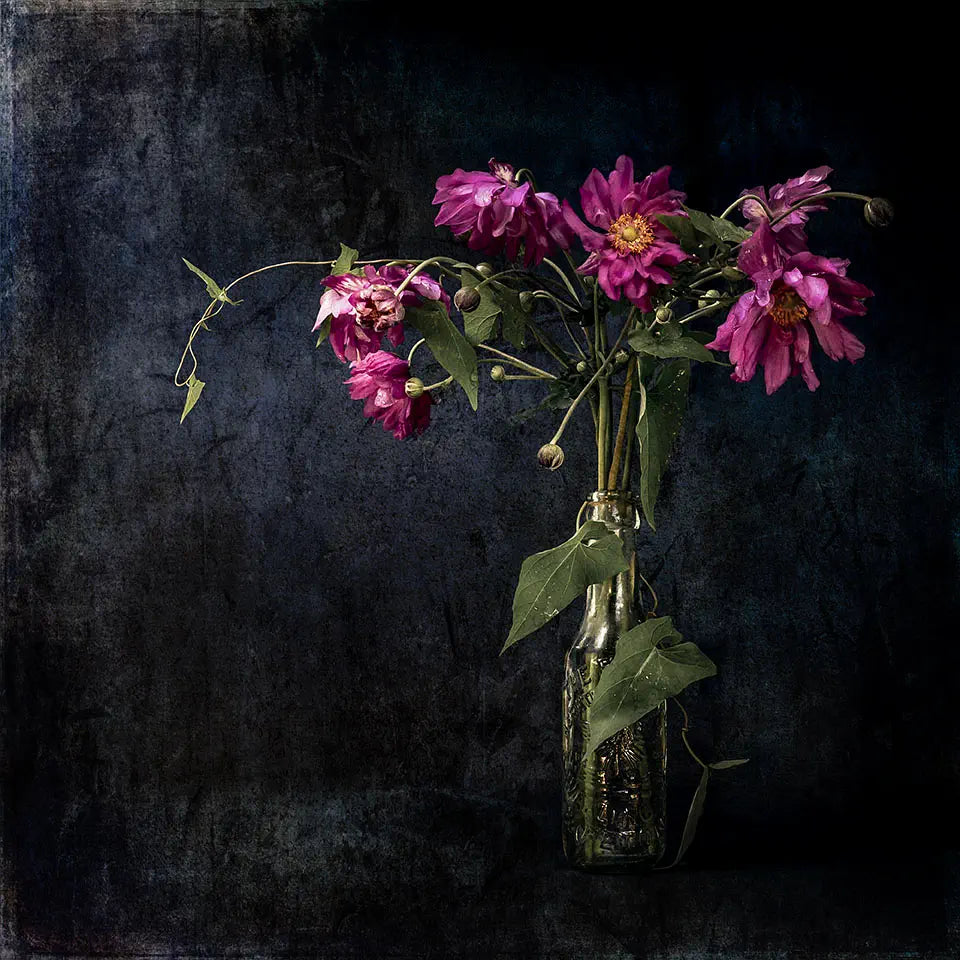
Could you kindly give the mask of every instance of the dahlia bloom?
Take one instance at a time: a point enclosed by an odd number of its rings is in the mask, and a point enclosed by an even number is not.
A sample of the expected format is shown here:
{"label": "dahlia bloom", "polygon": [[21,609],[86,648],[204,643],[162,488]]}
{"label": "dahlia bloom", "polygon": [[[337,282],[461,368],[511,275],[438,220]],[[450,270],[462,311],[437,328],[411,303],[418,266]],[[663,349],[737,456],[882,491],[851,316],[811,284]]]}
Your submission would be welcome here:
{"label": "dahlia bloom", "polygon": [[611,300],[619,300],[622,292],[630,302],[647,313],[651,310],[650,297],[655,285],[672,283],[672,278],[664,267],[673,266],[690,258],[676,242],[673,234],[657,218],[658,214],[683,215],[682,202],[686,197],[681,191],[668,189],[669,166],[662,167],[639,183],[634,182],[633,161],[622,155],[607,179],[594,168],[580,189],[581,204],[587,220],[602,232],[594,231],[579,219],[568,202],[564,200],[563,213],[567,224],[579,237],[589,256],[578,269],[581,274],[596,276],[603,291]]}
{"label": "dahlia bloom", "polygon": [[759,362],[763,367],[767,395],[779,389],[789,376],[801,375],[808,388],[813,392],[820,384],[811,362],[811,330],[829,358],[834,360],[847,359],[854,363],[864,355],[864,345],[840,322],[840,318],[867,313],[862,299],[874,295],[866,286],[846,277],[849,261],[818,256],[806,251],[788,254],[778,244],[768,223],[763,221],[742,248],[737,265],[756,285],[740,297],[707,347],[728,352],[735,369],[730,378],[738,382],[750,381]]}
{"label": "dahlia bloom", "polygon": [[392,432],[396,438],[403,439],[415,433],[421,434],[429,424],[432,400],[428,392],[412,399],[406,395],[405,385],[410,376],[408,363],[403,359],[385,351],[375,351],[351,363],[351,376],[346,380],[352,400],[364,400],[364,415],[380,421],[385,429]]}
{"label": "dahlia bloom", "polygon": [[438,177],[433,203],[441,206],[434,222],[436,226],[447,225],[457,237],[469,233],[468,248],[495,255],[505,249],[508,257],[515,259],[522,241],[525,251],[524,260],[527,267],[540,263],[554,246],[568,249],[573,238],[563,219],[558,199],[553,193],[534,192],[530,183],[516,181],[513,165],[490,159],[489,172],[456,170],[452,174]]}
{"label": "dahlia bloom", "polygon": [[[833,170],[827,165],[806,171],[801,177],[789,179],[785,184],[776,184],[771,188],[768,196],[763,186],[742,191],[741,195],[754,194],[763,199],[775,219],[791,206],[809,197],[830,191],[831,187],[823,181]],[[773,227],[779,243],[787,253],[796,253],[807,248],[807,240],[804,230],[810,212],[827,210],[825,203],[810,203],[792,212]],[[748,221],[747,228],[754,231],[768,219],[763,207],[756,200],[747,200],[742,205],[742,212]]]}
{"label": "dahlia bloom", "polygon": [[314,331],[318,330],[327,318],[331,319],[329,342],[340,361],[357,361],[380,348],[383,335],[395,346],[404,340],[403,320],[406,306],[417,306],[425,299],[442,301],[449,311],[450,299],[438,281],[424,273],[417,274],[398,298],[396,289],[409,273],[408,269],[398,265],[387,266],[377,270],[371,265],[365,265],[362,275],[344,274],[328,276],[321,282],[328,288],[322,295]]}

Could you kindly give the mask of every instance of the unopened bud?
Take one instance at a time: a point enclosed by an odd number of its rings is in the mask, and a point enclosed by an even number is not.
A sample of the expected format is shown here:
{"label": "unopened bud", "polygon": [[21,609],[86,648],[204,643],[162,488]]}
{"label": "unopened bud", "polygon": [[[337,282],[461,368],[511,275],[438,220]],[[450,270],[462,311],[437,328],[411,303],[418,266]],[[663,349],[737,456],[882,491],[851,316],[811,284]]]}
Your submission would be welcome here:
{"label": "unopened bud", "polygon": [[869,225],[876,228],[883,228],[889,226],[894,218],[894,208],[891,202],[883,198],[877,197],[871,199],[865,204],[864,211],[865,218]]}
{"label": "unopened bud", "polygon": [[731,266],[723,268],[722,274],[725,279],[732,281],[739,281],[744,277],[744,273],[735,267]]}
{"label": "unopened bud", "polygon": [[501,365],[496,365],[491,368],[490,375],[491,379],[496,382],[503,382],[506,378],[506,373],[505,368]]}
{"label": "unopened bud", "polygon": [[716,289],[711,289],[706,291],[703,297],[698,302],[698,307],[703,308],[720,299],[721,294]]}
{"label": "unopened bud", "polygon": [[564,453],[561,447],[554,443],[549,443],[542,446],[538,452],[537,458],[540,465],[545,468],[555,472],[564,462]]}
{"label": "unopened bud", "polygon": [[629,359],[630,355],[627,350],[619,349],[614,356],[615,365],[619,367],[624,365]]}
{"label": "unopened bud", "polygon": [[487,278],[493,275],[495,271],[493,266],[485,261],[477,265],[476,270],[483,276]]}
{"label": "unopened bud", "polygon": [[423,395],[425,388],[424,384],[420,378],[413,377],[406,380],[404,387],[404,392],[408,398],[414,399]]}
{"label": "unopened bud", "polygon": [[529,313],[532,311],[535,304],[535,299],[533,295],[530,291],[522,291],[519,295],[519,302],[521,309],[525,312]]}
{"label": "unopened bud", "polygon": [[669,307],[661,306],[656,310],[655,317],[659,323],[668,323],[673,317],[673,312]]}
{"label": "unopened bud", "polygon": [[580,360],[576,365],[576,371],[581,374],[585,374],[589,369],[589,364],[584,360]]}
{"label": "unopened bud", "polygon": [[461,287],[454,295],[453,302],[458,310],[468,312],[474,310],[480,302],[481,296],[479,291],[473,287]]}

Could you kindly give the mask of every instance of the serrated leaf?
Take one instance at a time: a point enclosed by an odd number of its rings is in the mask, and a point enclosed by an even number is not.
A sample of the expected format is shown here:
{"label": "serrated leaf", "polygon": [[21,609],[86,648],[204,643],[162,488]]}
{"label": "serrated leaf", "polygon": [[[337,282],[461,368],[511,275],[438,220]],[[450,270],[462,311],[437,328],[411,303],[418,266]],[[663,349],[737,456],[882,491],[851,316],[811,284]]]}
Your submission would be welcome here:
{"label": "serrated leaf", "polygon": [[318,337],[316,347],[319,348],[328,338],[330,334],[332,326],[332,315],[328,315],[321,323],[318,332]]}
{"label": "serrated leaf", "polygon": [[205,385],[205,382],[198,380],[193,373],[187,380],[187,384],[188,391],[180,421],[181,425],[187,416],[196,404]]}
{"label": "serrated leaf", "polygon": [[671,617],[661,617],[641,623],[617,639],[614,659],[603,669],[590,707],[589,734],[585,750],[589,754],[605,740],[639,720],[669,697],[674,696],[690,684],[716,673],[716,666],[691,642],[685,641],[675,629]]}
{"label": "serrated leaf", "polygon": [[725,219],[714,217],[713,222],[714,229],[721,240],[736,243],[740,243],[749,238],[751,235],[750,231]]}
{"label": "serrated leaf", "polygon": [[749,758],[744,758],[742,759],[738,759],[718,761],[708,764],[709,767],[714,770],[721,770],[733,768],[743,765],[749,762]]}
{"label": "serrated leaf", "polygon": [[513,603],[513,622],[502,652],[543,625],[565,608],[591,584],[604,581],[627,569],[621,540],[600,521],[587,521],[571,538],[561,545],[526,558],[523,562]]}
{"label": "serrated leaf", "polygon": [[662,476],[681,423],[689,389],[690,369],[688,360],[675,360],[665,365],[658,382],[646,391],[646,405],[643,416],[638,421],[636,430],[639,446],[641,475],[640,482],[641,503],[645,517],[651,529],[655,529],[654,518],[654,508],[659,492]]}
{"label": "serrated leaf", "polygon": [[208,293],[213,300],[223,301],[232,305],[236,305],[242,302],[242,300],[233,300],[229,298],[224,289],[219,286],[212,278],[199,268],[184,258],[181,258],[190,271],[192,272],[205,282],[206,288]]}
{"label": "serrated leaf", "polygon": [[426,339],[426,344],[442,367],[459,383],[467,395],[473,410],[478,408],[478,383],[477,360],[475,350],[454,324],[441,301],[426,300],[421,306],[407,308],[403,318]]}
{"label": "serrated leaf", "polygon": [[667,227],[674,235],[682,249],[687,252],[694,252],[700,243],[695,229],[688,217],[677,215],[665,215],[658,215],[657,219]]}
{"label": "serrated leaf", "polygon": [[358,251],[340,242],[340,253],[337,259],[332,266],[330,274],[332,276],[350,273],[358,256]]}
{"label": "serrated leaf", "polygon": [[[461,311],[464,319],[464,332],[467,339],[473,345],[485,342],[495,336],[497,321],[501,313],[501,309],[494,296],[489,284],[485,284],[477,289],[481,299],[475,309],[468,311]],[[468,270],[462,270],[461,275],[461,287],[477,287],[479,281],[475,274]]]}
{"label": "serrated leaf", "polygon": [[715,243],[720,242],[721,239],[714,222],[714,218],[708,213],[684,206],[684,209],[688,215],[691,224],[698,233]]}
{"label": "serrated leaf", "polygon": [[501,328],[503,337],[511,343],[516,349],[523,349],[525,345],[525,327],[529,316],[522,310],[518,293],[498,283],[490,284],[493,289],[493,294],[501,310]]}
{"label": "serrated leaf", "polygon": [[[629,335],[628,341],[636,352],[664,359],[684,358],[701,362],[715,362],[715,356],[700,342],[692,336],[676,335],[676,331],[669,329],[673,324],[666,324],[640,329]],[[661,331],[660,326],[666,328]]]}

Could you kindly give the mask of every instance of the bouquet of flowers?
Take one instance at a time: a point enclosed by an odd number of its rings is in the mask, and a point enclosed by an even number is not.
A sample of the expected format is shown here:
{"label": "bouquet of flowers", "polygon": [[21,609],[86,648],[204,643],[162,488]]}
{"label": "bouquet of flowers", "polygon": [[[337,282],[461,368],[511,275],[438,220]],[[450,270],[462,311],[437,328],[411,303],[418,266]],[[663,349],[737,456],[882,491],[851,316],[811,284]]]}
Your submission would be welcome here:
{"label": "bouquet of flowers", "polygon": [[[556,418],[552,434],[535,453],[541,467],[555,471],[565,464],[564,432],[577,411],[592,417],[596,451],[596,490],[583,501],[573,537],[522,562],[505,650],[537,629],[586,592],[585,620],[567,656],[564,692],[564,848],[578,866],[650,865],[664,856],[664,705],[691,683],[716,673],[713,663],[657,611],[656,593],[635,565],[632,535],[642,516],[653,531],[660,483],[683,418],[693,363],[727,367],[733,380],[747,385],[761,369],[767,395],[797,376],[811,392],[819,387],[815,359],[859,361],[865,347],[846,324],[864,315],[871,290],[848,275],[849,261],[811,252],[806,230],[809,217],[839,197],[861,200],[868,224],[885,227],[894,215],[889,201],[831,189],[826,165],[769,188],[749,188],[717,216],[688,206],[684,193],[670,187],[668,166],[637,181],[632,160],[622,155],[608,176],[593,168],[580,189],[580,210],[538,187],[530,170],[490,159],[488,171],[455,171],[436,180],[436,223],[497,264],[442,256],[366,260],[344,243],[336,260],[287,262],[261,267],[222,287],[192,263],[186,265],[205,282],[210,301],[191,333],[174,381],[187,391],[181,423],[206,385],[197,377],[196,336],[229,303],[235,285],[266,270],[290,266],[328,267],[313,331],[344,365],[349,396],[398,440],[426,431],[446,390],[460,389],[476,410],[482,365],[488,365],[491,382],[540,381],[545,392],[537,411]],[[690,750],[703,772],[675,863],[691,841],[710,773],[745,761],[703,762]],[[430,384],[417,372],[431,355],[445,375]],[[636,576],[651,597],[644,616],[637,616]]]}

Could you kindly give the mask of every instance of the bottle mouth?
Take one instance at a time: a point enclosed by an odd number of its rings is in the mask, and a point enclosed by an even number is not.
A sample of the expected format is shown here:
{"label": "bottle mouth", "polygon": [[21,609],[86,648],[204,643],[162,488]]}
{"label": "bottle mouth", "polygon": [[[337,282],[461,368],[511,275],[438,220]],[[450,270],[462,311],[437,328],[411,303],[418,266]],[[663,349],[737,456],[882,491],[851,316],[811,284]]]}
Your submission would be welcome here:
{"label": "bottle mouth", "polygon": [[635,506],[640,502],[631,491],[605,490],[598,490],[590,493],[584,503],[593,504],[618,503],[625,503]]}

